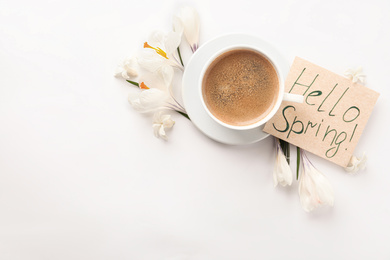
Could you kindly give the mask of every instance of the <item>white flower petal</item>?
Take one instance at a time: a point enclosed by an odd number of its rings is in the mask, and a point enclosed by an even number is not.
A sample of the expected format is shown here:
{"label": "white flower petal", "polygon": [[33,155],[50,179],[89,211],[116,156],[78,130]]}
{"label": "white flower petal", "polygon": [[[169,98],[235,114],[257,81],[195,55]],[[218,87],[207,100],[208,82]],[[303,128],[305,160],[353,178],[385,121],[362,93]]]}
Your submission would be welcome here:
{"label": "white flower petal", "polygon": [[365,82],[365,78],[366,76],[362,74],[361,74],[357,76],[358,80],[362,82],[363,84]]}
{"label": "white flower petal", "polygon": [[300,178],[299,186],[298,190],[299,192],[301,205],[303,209],[307,212],[309,212],[316,208],[317,204],[312,193],[313,193],[313,184],[310,179],[307,179],[304,172],[302,172]]}
{"label": "white flower petal", "polygon": [[175,123],[176,122],[172,120],[170,115],[164,115],[162,119],[163,125],[165,129],[169,129],[172,128]]}
{"label": "white flower petal", "polygon": [[153,124],[153,128],[154,136],[158,138],[161,137],[166,140],[167,139],[167,135],[166,137],[165,132],[163,132],[163,136],[161,136],[161,129],[164,127],[160,124]]}
{"label": "white flower petal", "polygon": [[359,81],[363,83],[364,83],[366,75],[365,76],[362,72],[362,67],[360,67],[356,69],[349,69],[345,71],[344,75],[350,79],[351,79],[353,83],[355,83]]}
{"label": "white flower petal", "polygon": [[313,182],[316,187],[317,194],[321,204],[326,204],[332,206],[333,206],[334,202],[333,188],[332,187],[329,181],[325,177],[324,175],[317,170],[313,165],[308,166],[312,169],[310,169],[311,172],[310,177],[312,178]]}
{"label": "white flower petal", "polygon": [[281,150],[279,141],[277,139],[277,149],[276,147],[277,153],[276,158],[274,166],[273,176],[274,184],[275,188],[279,183],[282,186],[291,185],[292,183],[292,171],[287,161],[285,156]]}
{"label": "white flower petal", "polygon": [[131,77],[137,77],[138,76],[138,72],[134,69],[131,68],[127,69],[127,75]]}
{"label": "white flower petal", "polygon": [[159,133],[158,133],[161,138],[165,140],[167,140],[167,135],[166,134],[163,126],[160,126]]}
{"label": "white flower petal", "polygon": [[172,83],[173,78],[174,74],[174,70],[171,66],[165,65],[167,66],[162,66],[160,72],[162,77],[164,81],[165,86],[170,86]]}
{"label": "white flower petal", "polygon": [[161,137],[162,139],[167,140],[166,130],[172,128],[175,122],[172,120],[170,115],[163,114],[162,111],[158,111],[160,112],[156,112],[153,117],[153,125],[154,133],[156,137]]}
{"label": "white flower petal", "polygon": [[126,79],[130,79],[130,78],[126,70],[123,70],[121,74],[122,78]]}
{"label": "white flower petal", "polygon": [[197,12],[194,8],[187,6],[188,7],[183,7],[180,11],[178,16],[182,23],[184,27],[184,34],[187,40],[193,51],[193,52],[197,49],[199,41],[199,17]]}
{"label": "white flower petal", "polygon": [[158,131],[160,127],[160,125],[158,124],[152,124],[152,128],[154,129],[154,134],[157,138],[158,136]]}
{"label": "white flower petal", "polygon": [[156,110],[163,106],[165,102],[169,97],[166,93],[160,90],[156,89],[147,89],[149,90],[145,90],[138,93],[130,93],[128,97],[128,102],[132,105],[134,109],[142,113],[146,113],[155,111]]}
{"label": "white flower petal", "polygon": [[367,159],[367,155],[366,157],[365,152],[362,157],[358,158],[356,156],[352,156],[350,161],[346,168],[344,169],[348,172],[352,174],[357,172],[360,170],[364,170],[366,165]]}
{"label": "white flower petal", "polygon": [[177,49],[180,44],[181,40],[181,34],[177,32],[169,32],[166,37],[165,46],[167,54],[173,54],[177,53]]}
{"label": "white flower petal", "polygon": [[114,76],[117,77],[123,77],[123,74],[121,74],[125,71],[124,70],[122,66],[118,66],[115,71]]}
{"label": "white flower petal", "polygon": [[138,73],[136,69],[132,67],[128,66],[125,66],[125,70],[127,77],[132,78],[137,77],[138,75]]}
{"label": "white flower petal", "polygon": [[117,77],[121,77],[125,79],[131,79],[129,78],[138,76],[138,73],[136,67],[136,60],[133,56],[132,58],[125,59],[120,66],[117,67],[115,75]]}
{"label": "white flower petal", "polygon": [[173,31],[179,33],[181,37],[182,36],[184,29],[184,27],[181,21],[177,16],[173,16]]}
{"label": "white flower petal", "polygon": [[157,111],[159,112],[154,113],[153,118],[153,124],[161,125],[162,121],[161,120],[162,111]]}
{"label": "white flower petal", "polygon": [[141,56],[138,58],[138,62],[141,67],[151,72],[155,72],[157,71],[165,64],[163,59],[166,59],[157,54],[148,52],[143,52]]}
{"label": "white flower petal", "polygon": [[142,106],[140,102],[139,96],[140,94],[133,93],[129,93],[128,97],[128,101],[133,107],[133,108],[137,110],[137,111],[142,110]]}
{"label": "white flower petal", "polygon": [[151,33],[148,39],[148,43],[153,46],[155,47],[159,47],[164,50],[165,48],[164,41],[165,43],[165,34],[161,31],[156,30]]}
{"label": "white flower petal", "polygon": [[333,189],[330,183],[321,172],[318,171],[304,155],[301,161],[303,165],[300,177],[299,186],[299,192],[301,204],[305,211],[309,212],[321,205],[326,205],[333,206],[334,202],[334,196]]}
{"label": "white flower petal", "polygon": [[292,181],[292,172],[283,153],[278,152],[277,158],[275,163],[274,172],[274,176],[276,176],[277,183],[274,182],[274,186],[276,186],[279,184],[282,186],[291,185]]}
{"label": "white flower petal", "polygon": [[163,79],[160,71],[153,73],[145,73],[140,75],[137,82],[142,83],[142,81],[145,85],[151,89],[157,89],[167,93],[168,96],[169,94],[168,84],[167,86],[164,79]]}

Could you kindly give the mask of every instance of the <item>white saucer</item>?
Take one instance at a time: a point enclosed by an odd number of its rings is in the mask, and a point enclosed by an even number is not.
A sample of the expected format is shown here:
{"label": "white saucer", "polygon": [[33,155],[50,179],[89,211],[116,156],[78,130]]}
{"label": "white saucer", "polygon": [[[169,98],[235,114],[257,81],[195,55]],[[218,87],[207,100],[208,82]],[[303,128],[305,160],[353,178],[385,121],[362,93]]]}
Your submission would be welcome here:
{"label": "white saucer", "polygon": [[265,125],[249,130],[235,130],[227,128],[219,124],[210,117],[205,110],[201,102],[200,92],[198,87],[200,75],[203,67],[210,57],[219,50],[237,44],[254,45],[268,53],[272,56],[274,60],[279,66],[282,72],[282,75],[285,79],[289,70],[289,65],[276,49],[266,42],[252,35],[242,34],[231,34],[223,35],[209,41],[200,47],[193,55],[185,68],[182,80],[182,92],[184,105],[187,112],[193,123],[197,128],[207,136],[212,139],[219,142],[232,145],[241,145],[254,143],[263,139],[270,135],[262,131]]}

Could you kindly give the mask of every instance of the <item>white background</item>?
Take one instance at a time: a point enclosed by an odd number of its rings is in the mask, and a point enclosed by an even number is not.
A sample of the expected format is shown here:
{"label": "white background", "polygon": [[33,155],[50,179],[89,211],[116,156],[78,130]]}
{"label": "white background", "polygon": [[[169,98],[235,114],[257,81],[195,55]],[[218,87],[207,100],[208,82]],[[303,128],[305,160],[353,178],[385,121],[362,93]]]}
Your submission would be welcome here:
{"label": "white background", "polygon": [[[387,0],[353,1],[244,1],[138,1],[128,0],[102,1],[8,1],[0,2],[0,259],[95,259],[390,259],[390,208],[389,141],[387,125],[389,120],[390,24],[390,5]],[[220,144],[203,135],[191,122],[177,114],[173,114],[176,124],[170,133],[168,143],[153,136],[150,117],[139,115],[127,102],[128,93],[137,89],[112,75],[116,67],[126,57],[141,48],[148,35],[155,29],[170,31],[172,17],[181,7],[189,4],[198,9],[201,21],[201,44],[220,34],[231,32],[245,32],[259,36],[274,45],[291,64],[297,55],[341,75],[347,68],[362,66],[367,77],[366,85],[381,94],[355,152],[356,156],[366,152],[368,159],[366,170],[354,176],[348,175],[342,168],[313,155],[309,158],[331,182],[335,192],[334,208],[321,208],[309,214],[301,209],[298,193],[298,182],[287,188],[273,187],[272,175],[274,155],[272,137],[253,145],[231,146]],[[182,48],[185,64],[190,59],[190,51],[183,40]],[[295,169],[295,148],[292,148],[292,168]]]}

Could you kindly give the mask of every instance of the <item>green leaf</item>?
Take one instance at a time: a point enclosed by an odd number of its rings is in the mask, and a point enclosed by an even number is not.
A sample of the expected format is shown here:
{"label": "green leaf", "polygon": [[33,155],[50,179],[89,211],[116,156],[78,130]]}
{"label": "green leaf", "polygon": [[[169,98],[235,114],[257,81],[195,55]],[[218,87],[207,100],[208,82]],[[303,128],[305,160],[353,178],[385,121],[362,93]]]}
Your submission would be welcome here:
{"label": "green leaf", "polygon": [[136,82],[128,80],[125,80],[131,84],[135,85],[135,86],[139,87],[139,84]]}
{"label": "green leaf", "polygon": [[191,121],[191,120],[188,115],[189,114],[184,113],[180,111],[175,110],[175,111],[185,117],[189,120]]}
{"label": "green leaf", "polygon": [[287,142],[283,140],[279,139],[280,144],[283,152],[285,156],[288,163],[289,165],[290,163],[290,144]]}

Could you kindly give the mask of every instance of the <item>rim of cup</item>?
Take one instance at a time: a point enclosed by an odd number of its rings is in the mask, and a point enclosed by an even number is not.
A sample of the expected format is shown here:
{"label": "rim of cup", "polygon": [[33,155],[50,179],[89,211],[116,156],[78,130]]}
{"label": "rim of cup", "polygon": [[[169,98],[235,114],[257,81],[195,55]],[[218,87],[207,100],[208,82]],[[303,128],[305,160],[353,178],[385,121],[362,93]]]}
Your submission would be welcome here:
{"label": "rim of cup", "polygon": [[[284,93],[284,80],[281,74],[280,68],[276,62],[266,53],[260,48],[256,46],[245,44],[238,44],[226,47],[220,50],[211,56],[202,68],[198,83],[200,94],[202,104],[205,110],[210,117],[219,124],[225,127],[236,130],[247,130],[259,127],[263,125],[273,117],[279,108],[282,102]],[[204,76],[209,67],[215,59],[227,52],[233,50],[251,50],[257,52],[265,58],[271,63],[277,74],[279,83],[279,87],[278,98],[274,104],[272,109],[265,117],[258,121],[252,124],[239,126],[235,125],[231,125],[224,122],[220,120],[211,113],[208,108],[204,100],[203,95],[203,82]]]}

